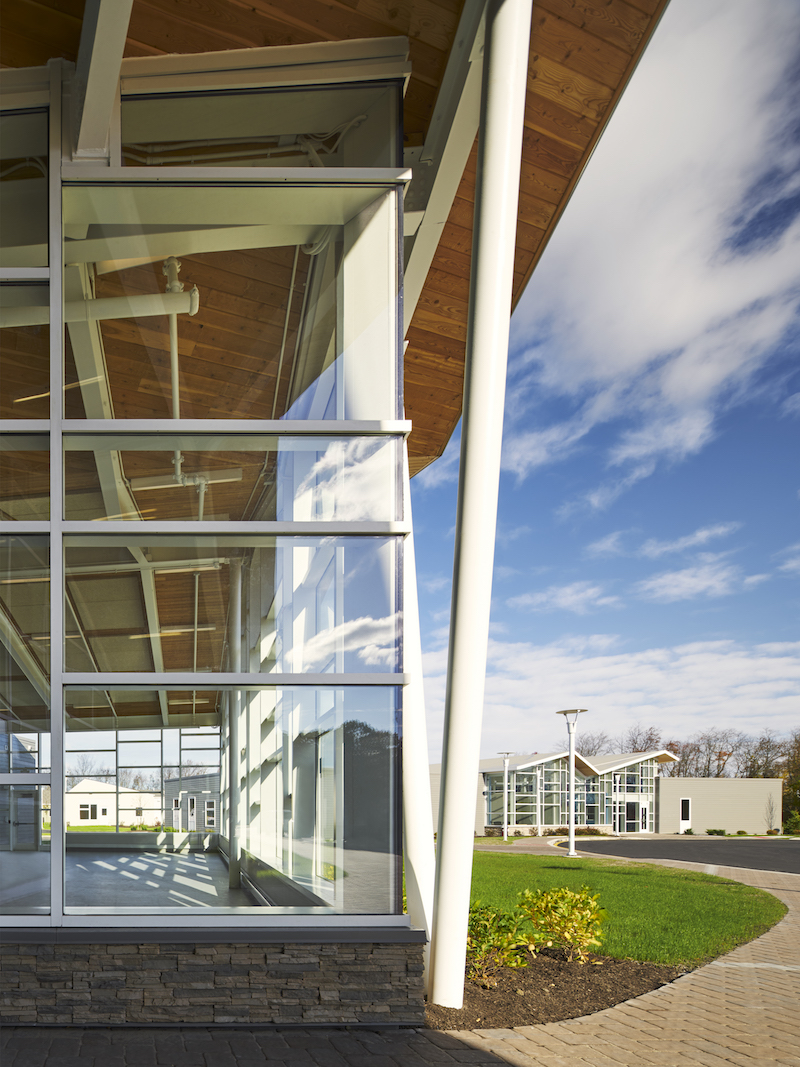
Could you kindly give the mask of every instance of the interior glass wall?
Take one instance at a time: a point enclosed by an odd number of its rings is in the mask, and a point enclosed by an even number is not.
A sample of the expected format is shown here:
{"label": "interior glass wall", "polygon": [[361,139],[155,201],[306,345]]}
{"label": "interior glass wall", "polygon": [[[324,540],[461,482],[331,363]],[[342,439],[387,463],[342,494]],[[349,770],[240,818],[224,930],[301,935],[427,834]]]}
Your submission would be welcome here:
{"label": "interior glass wall", "polygon": [[[18,283],[7,282],[0,284],[0,423],[49,418],[50,390],[50,363],[49,286],[40,282],[31,281]],[[46,495],[49,485],[42,486]]]}
{"label": "interior glass wall", "polygon": [[[396,671],[400,669],[397,539],[368,537],[162,536],[115,537],[108,536],[70,536],[65,539],[65,666],[71,672],[235,671],[239,661],[252,673],[350,673]],[[242,603],[242,639],[234,647],[230,640],[230,621]]]}
{"label": "interior glass wall", "polygon": [[149,911],[202,907],[227,911],[254,908],[322,909],[342,913],[390,913],[399,909],[400,843],[397,811],[399,759],[398,693],[394,688],[353,686],[199,690],[66,688],[66,817],[67,825],[66,906],[77,909]]}
{"label": "interior glass wall", "polygon": [[[401,167],[401,83],[124,98],[122,110],[123,171],[112,166],[103,181],[60,181],[49,161],[47,112],[4,113],[0,130],[0,659],[0,911],[24,925],[191,925],[202,911],[234,927],[242,914],[261,924],[286,914],[391,916],[402,912],[399,758],[402,681],[402,450],[400,186],[376,168]],[[198,169],[180,184],[140,168],[177,164]],[[48,226],[48,208],[62,193],[61,233]],[[47,282],[48,246],[64,252]]]}
{"label": "interior glass wall", "polygon": [[160,166],[164,165],[290,167],[402,167],[401,117],[402,87],[399,82],[369,82],[349,86],[260,89],[229,93],[205,92],[124,97],[121,111],[123,164],[129,166]]}
{"label": "interior glass wall", "polygon": [[[50,789],[32,778],[50,772],[50,682],[49,671],[50,621],[49,538],[45,536],[0,536],[0,914],[46,914],[50,907]],[[25,776],[32,779],[30,784],[24,783]]]}
{"label": "interior glass wall", "polygon": [[48,264],[48,117],[46,109],[0,113],[0,232],[3,236],[0,251],[0,267],[42,267]]}
{"label": "interior glass wall", "polygon": [[178,435],[161,433],[152,436],[127,434],[85,435],[72,434],[65,438],[65,520],[107,520],[152,521],[166,520],[255,521],[390,521],[402,518],[396,473],[398,468],[398,442],[393,438],[253,435]]}
{"label": "interior glass wall", "polygon": [[65,381],[82,403],[80,419],[395,419],[401,416],[396,358],[398,321],[397,204],[395,193],[365,186],[286,187],[144,186],[66,186],[64,193]]}

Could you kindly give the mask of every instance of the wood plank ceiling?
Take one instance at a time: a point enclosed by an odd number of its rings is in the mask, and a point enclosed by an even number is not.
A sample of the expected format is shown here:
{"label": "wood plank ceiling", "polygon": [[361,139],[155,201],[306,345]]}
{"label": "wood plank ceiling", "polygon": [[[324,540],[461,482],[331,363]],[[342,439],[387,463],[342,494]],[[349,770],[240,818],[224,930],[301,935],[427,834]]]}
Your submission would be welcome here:
{"label": "wood plank ceiling", "polygon": [[[514,304],[519,299],[590,156],[606,122],[669,0],[534,0],[514,278]],[[409,36],[412,70],[404,107],[404,138],[407,148],[423,144],[458,23],[463,0],[264,0],[134,0],[125,56],[187,53],[398,35]],[[414,427],[409,443],[411,469],[414,474],[441,455],[460,417],[466,335],[476,151],[474,146],[406,338],[409,342],[405,358],[405,406]],[[84,0],[15,0],[3,4],[0,63],[7,66],[41,65],[54,55],[76,60]]]}

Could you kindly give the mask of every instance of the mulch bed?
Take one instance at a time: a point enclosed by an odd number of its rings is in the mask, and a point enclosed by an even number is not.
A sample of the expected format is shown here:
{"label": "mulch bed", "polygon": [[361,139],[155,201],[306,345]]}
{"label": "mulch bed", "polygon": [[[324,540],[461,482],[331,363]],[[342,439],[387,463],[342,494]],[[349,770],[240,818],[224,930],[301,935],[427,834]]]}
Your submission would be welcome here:
{"label": "mulch bed", "polygon": [[502,968],[496,976],[497,987],[485,989],[473,981],[465,981],[464,1008],[453,1009],[431,1004],[426,1007],[426,1027],[437,1030],[455,1030],[505,1028],[555,1022],[591,1014],[650,991],[670,982],[686,971],[680,968],[592,955],[587,963],[571,962],[559,950],[543,950],[527,967],[518,969]]}

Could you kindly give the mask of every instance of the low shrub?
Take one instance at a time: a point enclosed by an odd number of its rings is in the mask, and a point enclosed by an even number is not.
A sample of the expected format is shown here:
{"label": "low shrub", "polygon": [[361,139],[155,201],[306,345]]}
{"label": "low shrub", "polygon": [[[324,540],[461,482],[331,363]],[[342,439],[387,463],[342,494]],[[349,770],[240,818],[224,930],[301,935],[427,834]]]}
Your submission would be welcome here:
{"label": "low shrub", "polygon": [[777,828],[767,829],[766,834],[770,836],[777,835],[781,832],[779,828]]}
{"label": "low shrub", "polygon": [[684,836],[685,835],[694,835],[694,833],[693,829],[689,828],[683,831]]}
{"label": "low shrub", "polygon": [[528,946],[528,938],[522,934],[523,916],[516,908],[512,913],[476,902],[469,911],[466,955],[467,965],[467,977],[487,988],[497,984],[495,975],[501,967],[521,967],[526,965],[525,952]]}
{"label": "low shrub", "polygon": [[726,836],[726,833],[724,829],[707,829],[706,832],[707,835],[716,836]]}
{"label": "low shrub", "polygon": [[570,960],[577,959],[584,963],[587,949],[601,944],[601,926],[607,915],[598,903],[598,896],[591,894],[588,886],[582,886],[577,892],[566,887],[536,892],[525,890],[520,894],[518,909],[522,911],[534,929],[534,938],[537,945],[546,944],[548,948],[554,945],[565,950]]}
{"label": "low shrub", "polygon": [[736,835],[739,836],[747,836],[747,831],[743,830],[738,830],[740,831],[736,831]]}
{"label": "low shrub", "polygon": [[[604,831],[595,826],[580,826],[575,829],[576,836],[608,836]],[[542,831],[543,836],[568,836],[570,830],[565,826],[555,828],[548,828]]]}
{"label": "low shrub", "polygon": [[467,940],[467,977],[487,988],[497,985],[496,974],[501,967],[522,968],[543,947],[558,947],[565,951],[570,961],[577,960],[582,963],[587,959],[586,950],[601,943],[601,925],[607,915],[599,905],[597,895],[592,895],[586,885],[575,891],[563,887],[535,892],[526,889],[520,893],[516,907],[510,912],[476,902],[470,909]]}

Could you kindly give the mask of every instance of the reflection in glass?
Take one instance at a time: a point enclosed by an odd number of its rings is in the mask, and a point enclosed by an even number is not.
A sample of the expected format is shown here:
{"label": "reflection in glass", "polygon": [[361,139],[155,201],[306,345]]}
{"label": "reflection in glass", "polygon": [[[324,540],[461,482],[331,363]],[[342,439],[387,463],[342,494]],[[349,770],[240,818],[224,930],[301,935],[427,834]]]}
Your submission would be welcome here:
{"label": "reflection in glass", "polygon": [[0,420],[48,419],[50,411],[50,364],[49,287],[38,283],[2,283],[0,287]]}
{"label": "reflection in glass", "polygon": [[67,853],[66,904],[72,907],[136,911],[195,908],[281,908],[288,911],[319,909],[353,913],[392,913],[400,911],[398,811],[398,690],[393,687],[312,687],[200,690],[66,688]]}
{"label": "reflection in glass", "polygon": [[87,419],[200,419],[393,419],[398,417],[397,256],[396,193],[378,188],[239,188],[233,196],[228,188],[68,187],[64,191],[65,247],[66,380]]}
{"label": "reflection in glass", "polygon": [[49,492],[50,488],[49,449],[49,435],[3,434],[0,438],[0,520],[48,520],[50,516]]}
{"label": "reflection in glass", "polygon": [[[66,537],[65,661],[68,672],[232,671],[302,673],[393,672],[400,669],[399,604],[395,538],[370,537],[309,538],[256,536],[116,536]],[[229,617],[241,600],[241,647],[231,650]]]}
{"label": "reflection in glass", "polygon": [[[0,538],[0,726],[0,740],[10,760],[23,762],[20,769],[43,769],[35,766],[26,768],[27,760],[20,746],[40,760],[38,736],[50,732],[50,682],[49,678],[50,622],[49,539],[43,536],[4,536]],[[49,761],[49,749],[45,749],[42,758]]]}
{"label": "reflection in glass", "polygon": [[164,165],[290,167],[401,167],[398,136],[401,83],[364,83],[360,85],[258,90],[240,92],[168,94],[123,98],[121,111],[123,164],[129,166],[160,166]]}
{"label": "reflection in glass", "polygon": [[0,232],[2,236],[2,247],[0,251],[0,265],[7,267],[40,267],[48,265],[48,203],[47,199],[48,147],[48,119],[46,110],[0,113]]}
{"label": "reflection in glass", "polygon": [[0,915],[48,914],[50,910],[50,862],[49,849],[50,835],[49,786],[30,785],[0,785]]}
{"label": "reflection in glass", "polygon": [[289,437],[245,435],[115,435],[103,436],[75,435],[65,438],[65,518],[73,520],[165,520],[390,521],[398,517],[397,441],[390,438],[358,437]]}

